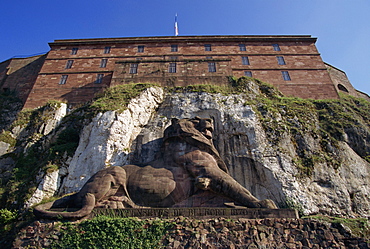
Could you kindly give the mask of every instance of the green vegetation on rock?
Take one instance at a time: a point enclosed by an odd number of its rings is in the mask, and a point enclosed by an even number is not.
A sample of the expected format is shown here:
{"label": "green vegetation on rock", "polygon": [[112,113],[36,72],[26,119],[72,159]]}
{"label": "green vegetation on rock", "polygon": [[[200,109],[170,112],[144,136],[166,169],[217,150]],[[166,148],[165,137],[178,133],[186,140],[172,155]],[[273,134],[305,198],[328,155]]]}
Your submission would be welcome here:
{"label": "green vegetation on rock", "polygon": [[10,145],[11,146],[15,146],[16,142],[16,139],[12,136],[10,131],[5,131],[5,130],[1,133],[0,134],[0,141],[3,142],[4,142]]}
{"label": "green vegetation on rock", "polygon": [[156,86],[155,84],[145,83],[139,83],[135,84],[134,83],[130,84],[120,85],[106,89],[103,93],[97,95],[92,102],[88,107],[88,111],[98,112],[114,111],[113,110],[120,112],[126,110],[127,106],[132,98],[139,96],[144,90],[151,87]]}
{"label": "green vegetation on rock", "polygon": [[332,224],[341,225],[342,229],[346,229],[346,227],[348,227],[350,231],[354,236],[367,239],[369,242],[370,240],[370,225],[368,219],[364,218],[347,218],[333,217],[321,215],[313,215],[315,216],[310,216],[304,217],[302,218],[317,220],[331,223]]}
{"label": "green vegetation on rock", "polygon": [[88,249],[93,248],[116,248],[139,249],[162,248],[161,241],[165,236],[167,231],[173,227],[174,225],[164,220],[157,220],[151,221],[139,220],[135,218],[112,218],[104,216],[100,216],[90,220],[86,220],[79,223],[63,223],[60,230],[60,239],[51,245],[51,248],[84,248]]}

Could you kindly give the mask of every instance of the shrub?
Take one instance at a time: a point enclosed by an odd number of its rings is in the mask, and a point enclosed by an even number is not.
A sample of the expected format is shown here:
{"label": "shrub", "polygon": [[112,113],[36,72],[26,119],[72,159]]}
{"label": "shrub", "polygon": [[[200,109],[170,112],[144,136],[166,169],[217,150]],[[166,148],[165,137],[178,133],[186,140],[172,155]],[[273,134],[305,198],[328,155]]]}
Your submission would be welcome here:
{"label": "shrub", "polygon": [[172,226],[170,223],[162,220],[148,221],[139,220],[134,218],[112,218],[104,216],[100,216],[90,220],[86,220],[78,224],[66,223],[62,226],[60,239],[52,243],[51,248],[119,248],[136,249],[143,248],[147,249],[152,248],[160,248],[162,244],[160,244],[166,233]]}

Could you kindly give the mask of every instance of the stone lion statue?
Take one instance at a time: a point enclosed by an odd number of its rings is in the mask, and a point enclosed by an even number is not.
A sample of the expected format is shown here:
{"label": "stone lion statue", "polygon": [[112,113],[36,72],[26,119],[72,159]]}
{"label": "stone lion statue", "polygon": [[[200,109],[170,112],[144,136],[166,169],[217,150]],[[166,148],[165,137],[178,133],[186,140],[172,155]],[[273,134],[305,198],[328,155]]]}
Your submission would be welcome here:
{"label": "stone lion statue", "polygon": [[[277,208],[273,201],[268,199],[260,201],[229,175],[227,167],[212,142],[213,124],[211,119],[195,117],[191,119],[173,119],[171,125],[165,129],[162,147],[155,160],[142,166],[134,165],[114,166],[103,169],[92,176],[79,192],[62,198],[54,202],[39,205],[33,210],[36,216],[42,218],[81,218],[87,216],[96,207],[119,208],[178,207],[215,206],[224,206],[227,201],[250,208]],[[59,212],[48,210],[55,208],[67,208],[77,210],[70,212]]]}

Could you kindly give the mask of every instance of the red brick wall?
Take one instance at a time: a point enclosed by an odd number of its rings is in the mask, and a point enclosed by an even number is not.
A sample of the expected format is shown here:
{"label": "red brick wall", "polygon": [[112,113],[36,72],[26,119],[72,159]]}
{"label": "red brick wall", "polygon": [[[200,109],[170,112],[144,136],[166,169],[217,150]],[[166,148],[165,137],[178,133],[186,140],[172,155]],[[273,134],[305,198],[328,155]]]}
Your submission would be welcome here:
{"label": "red brick wall", "polygon": [[[26,107],[34,107],[44,104],[45,100],[49,98],[64,100],[73,103],[90,100],[94,94],[109,86],[131,82],[155,82],[165,86],[197,84],[227,84],[227,76],[243,76],[245,71],[251,71],[254,77],[275,85],[285,94],[305,98],[337,98],[338,96],[315,45],[315,39],[307,37],[283,38],[278,36],[274,37],[250,38],[227,36],[216,36],[211,38],[203,37],[165,37],[101,39],[73,40],[61,40],[50,44],[51,49],[29,98],[26,103]],[[130,74],[130,64],[138,62],[138,74]],[[177,68],[176,73],[169,73],[168,68],[170,62],[176,62]],[[280,71],[288,71],[291,78],[291,81],[284,81]],[[104,81],[100,84],[94,84],[97,74],[104,74]],[[216,66],[216,72],[208,72],[208,62],[214,62]],[[68,79],[65,85],[59,85],[61,75],[68,75]],[[242,65],[242,56],[248,56],[250,65]],[[279,65],[276,56],[283,56],[286,65]],[[100,68],[101,59],[108,59],[106,67]],[[178,52],[171,52],[171,45],[178,45]],[[281,51],[274,51],[272,44],[279,44]],[[105,54],[103,49],[107,46],[111,46],[110,53]],[[211,44],[211,51],[205,51],[204,44]],[[66,68],[68,60],[74,60],[71,68]],[[247,51],[240,51],[239,44],[244,44]],[[138,46],[144,46],[144,52],[138,52]],[[72,48],[78,48],[77,54],[71,54]],[[47,92],[48,98],[39,94],[43,92]]]}
{"label": "red brick wall", "polygon": [[0,82],[1,90],[15,91],[20,99],[24,102],[26,101],[31,90],[36,81],[37,75],[41,68],[44,62],[46,55],[41,55],[25,58],[14,58],[2,63],[2,66],[0,66]]}

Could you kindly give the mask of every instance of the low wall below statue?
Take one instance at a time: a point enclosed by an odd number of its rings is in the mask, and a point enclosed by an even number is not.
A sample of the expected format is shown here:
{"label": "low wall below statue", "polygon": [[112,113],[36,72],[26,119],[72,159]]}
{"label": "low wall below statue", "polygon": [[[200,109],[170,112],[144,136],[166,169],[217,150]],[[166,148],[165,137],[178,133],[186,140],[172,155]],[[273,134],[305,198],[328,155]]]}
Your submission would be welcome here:
{"label": "low wall below statue", "polygon": [[181,216],[185,217],[198,218],[212,218],[216,217],[235,218],[257,219],[274,218],[298,218],[297,211],[292,209],[275,209],[255,208],[251,209],[245,208],[198,208],[143,208],[121,209],[112,209],[96,208],[91,212],[91,217],[98,215],[111,215],[115,217],[128,217],[151,218],[155,217],[162,218],[171,218]]}

